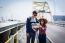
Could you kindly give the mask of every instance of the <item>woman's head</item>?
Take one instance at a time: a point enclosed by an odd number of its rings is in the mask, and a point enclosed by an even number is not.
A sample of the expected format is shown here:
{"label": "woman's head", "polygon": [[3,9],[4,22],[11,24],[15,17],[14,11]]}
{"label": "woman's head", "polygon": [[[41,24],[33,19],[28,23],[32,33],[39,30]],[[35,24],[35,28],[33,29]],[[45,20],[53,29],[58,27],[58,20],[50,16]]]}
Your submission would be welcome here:
{"label": "woman's head", "polygon": [[47,22],[47,20],[43,18],[39,20],[40,25],[45,26]]}

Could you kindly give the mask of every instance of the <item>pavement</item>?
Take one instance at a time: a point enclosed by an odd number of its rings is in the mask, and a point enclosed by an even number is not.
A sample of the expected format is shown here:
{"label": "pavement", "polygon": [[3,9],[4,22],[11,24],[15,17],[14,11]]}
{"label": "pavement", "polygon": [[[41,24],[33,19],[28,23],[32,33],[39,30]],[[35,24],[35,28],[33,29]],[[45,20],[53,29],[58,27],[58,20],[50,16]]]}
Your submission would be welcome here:
{"label": "pavement", "polygon": [[[22,33],[23,34],[19,35],[18,39],[19,37],[19,43],[26,43],[26,27],[25,26],[20,30],[22,31],[18,34]],[[47,37],[46,42],[47,43],[51,43],[49,39]],[[37,41],[37,38],[34,39],[36,39],[35,42],[35,43],[39,43]]]}
{"label": "pavement", "polygon": [[58,25],[48,24],[47,25],[47,32],[46,30],[47,36],[52,43],[65,43],[65,27],[62,27]]}

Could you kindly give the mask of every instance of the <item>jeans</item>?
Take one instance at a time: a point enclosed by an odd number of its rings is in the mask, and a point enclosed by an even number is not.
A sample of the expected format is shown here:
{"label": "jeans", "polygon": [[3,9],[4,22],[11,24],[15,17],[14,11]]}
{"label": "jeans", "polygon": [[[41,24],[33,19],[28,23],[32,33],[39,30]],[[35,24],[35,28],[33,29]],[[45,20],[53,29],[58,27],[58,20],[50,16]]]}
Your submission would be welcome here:
{"label": "jeans", "polygon": [[39,43],[46,43],[46,34],[39,34],[39,38],[38,36],[39,40]]}
{"label": "jeans", "polygon": [[29,33],[29,37],[27,37],[27,43],[30,43],[30,39],[31,39],[31,43],[34,43],[35,39],[35,33]]}

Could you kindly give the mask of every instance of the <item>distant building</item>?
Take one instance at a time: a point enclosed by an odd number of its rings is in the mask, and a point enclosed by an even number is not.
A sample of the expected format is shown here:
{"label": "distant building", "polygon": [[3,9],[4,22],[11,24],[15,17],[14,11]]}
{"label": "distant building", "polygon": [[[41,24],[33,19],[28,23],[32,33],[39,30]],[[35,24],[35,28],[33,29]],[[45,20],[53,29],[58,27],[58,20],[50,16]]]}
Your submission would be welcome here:
{"label": "distant building", "polygon": [[65,16],[55,15],[53,17],[54,21],[65,21]]}

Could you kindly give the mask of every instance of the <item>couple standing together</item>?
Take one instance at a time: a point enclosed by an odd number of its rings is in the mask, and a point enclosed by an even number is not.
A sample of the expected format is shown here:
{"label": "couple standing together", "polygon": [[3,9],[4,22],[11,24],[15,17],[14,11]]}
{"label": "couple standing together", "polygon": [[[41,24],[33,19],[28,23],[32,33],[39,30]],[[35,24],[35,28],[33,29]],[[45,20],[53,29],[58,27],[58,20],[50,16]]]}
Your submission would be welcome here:
{"label": "couple standing together", "polygon": [[[37,16],[37,12],[35,11],[32,12],[32,17],[27,18],[26,25],[26,31],[27,39],[27,43],[30,43],[30,39],[31,39],[31,43],[34,43],[35,39],[36,32],[39,30],[39,34],[38,39],[39,39],[39,43],[46,43],[46,26],[47,20],[43,18],[39,19],[39,20],[35,17]],[[36,23],[40,24],[37,26],[36,25],[35,27]]]}

